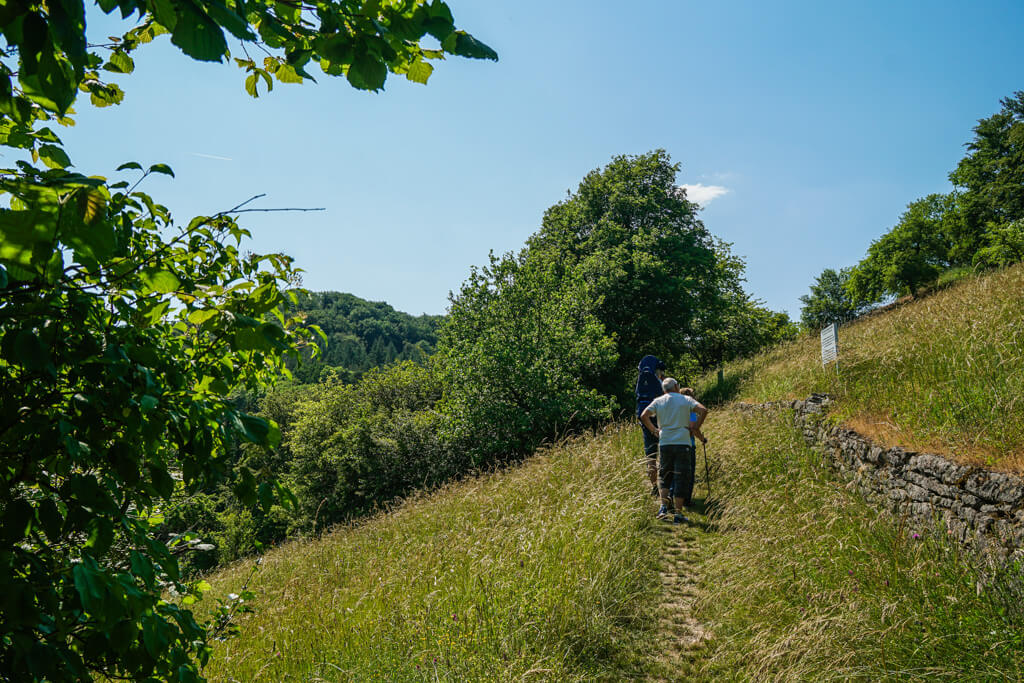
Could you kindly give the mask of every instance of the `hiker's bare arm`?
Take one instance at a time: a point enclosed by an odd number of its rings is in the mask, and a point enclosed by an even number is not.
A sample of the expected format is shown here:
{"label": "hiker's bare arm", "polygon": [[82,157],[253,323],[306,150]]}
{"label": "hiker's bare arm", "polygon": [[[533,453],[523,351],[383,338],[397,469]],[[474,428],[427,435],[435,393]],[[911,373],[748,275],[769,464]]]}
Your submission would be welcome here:
{"label": "hiker's bare arm", "polygon": [[694,408],[693,407],[693,412],[697,413],[698,418],[693,426],[699,431],[708,413],[707,408],[702,404],[698,402]]}
{"label": "hiker's bare arm", "polygon": [[708,442],[706,438],[703,434],[700,429],[692,425],[688,429],[694,438],[704,443]]}
{"label": "hiker's bare arm", "polygon": [[650,433],[655,435],[659,435],[659,430],[653,423],[651,419],[652,411],[647,407],[642,413],[640,417],[641,421]]}

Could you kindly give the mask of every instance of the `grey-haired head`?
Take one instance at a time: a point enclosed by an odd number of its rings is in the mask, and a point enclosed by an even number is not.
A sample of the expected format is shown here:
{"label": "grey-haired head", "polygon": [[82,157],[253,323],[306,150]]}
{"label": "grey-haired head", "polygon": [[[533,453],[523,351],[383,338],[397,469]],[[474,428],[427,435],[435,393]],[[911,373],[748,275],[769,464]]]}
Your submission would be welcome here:
{"label": "grey-haired head", "polygon": [[669,377],[662,380],[662,386],[663,390],[667,393],[671,392],[675,392],[679,389],[679,384],[677,380],[673,378]]}

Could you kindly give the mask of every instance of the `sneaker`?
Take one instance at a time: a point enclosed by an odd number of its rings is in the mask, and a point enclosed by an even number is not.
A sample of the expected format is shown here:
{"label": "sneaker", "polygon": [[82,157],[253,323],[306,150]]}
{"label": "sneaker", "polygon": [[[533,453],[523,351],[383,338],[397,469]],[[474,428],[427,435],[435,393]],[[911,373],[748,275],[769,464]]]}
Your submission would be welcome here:
{"label": "sneaker", "polygon": [[690,521],[687,517],[680,513],[676,513],[673,518],[672,523],[675,524],[680,524],[685,523],[689,525]]}
{"label": "sneaker", "polygon": [[657,514],[657,519],[666,519],[670,514],[670,512],[667,505],[662,504]]}

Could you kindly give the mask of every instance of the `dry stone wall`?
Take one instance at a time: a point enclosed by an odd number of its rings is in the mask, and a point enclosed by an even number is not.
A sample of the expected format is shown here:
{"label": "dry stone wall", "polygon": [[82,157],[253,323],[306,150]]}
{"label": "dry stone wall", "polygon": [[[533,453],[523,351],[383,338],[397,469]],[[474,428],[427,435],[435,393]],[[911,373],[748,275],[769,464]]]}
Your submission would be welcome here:
{"label": "dry stone wall", "polygon": [[791,410],[795,426],[801,430],[807,442],[825,457],[841,478],[855,485],[867,499],[885,507],[899,518],[914,526],[936,528],[962,542],[1003,557],[1024,554],[1024,477],[956,463],[940,455],[909,451],[899,447],[882,448],[856,432],[823,419],[831,400],[827,395],[815,394],[806,400],[738,405],[749,410]]}

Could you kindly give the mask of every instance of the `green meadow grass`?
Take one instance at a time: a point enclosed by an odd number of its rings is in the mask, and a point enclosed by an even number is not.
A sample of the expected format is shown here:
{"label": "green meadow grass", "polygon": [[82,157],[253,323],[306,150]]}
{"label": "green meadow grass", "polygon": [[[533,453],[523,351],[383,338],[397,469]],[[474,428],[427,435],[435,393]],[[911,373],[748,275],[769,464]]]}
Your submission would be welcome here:
{"label": "green meadow grass", "polygon": [[971,276],[916,301],[863,318],[839,329],[839,369],[821,367],[819,336],[809,335],[747,360],[726,365],[721,386],[713,372],[697,381],[698,396],[713,401],[737,398],[754,402],[806,397],[813,392],[827,392],[837,397],[837,417],[883,442],[919,450],[932,450],[952,455],[961,460],[1014,469],[1024,468],[1024,263],[1010,268],[979,276]]}
{"label": "green meadow grass", "polygon": [[1019,680],[1024,677],[1024,590],[1019,567],[979,569],[963,549],[940,534],[918,533],[865,503],[858,493],[840,484],[784,418],[722,411],[713,413],[706,432],[712,437],[719,466],[717,530],[705,548],[697,616],[710,626],[713,635],[695,680]]}
{"label": "green meadow grass", "polygon": [[[510,469],[465,480],[408,500],[393,510],[355,526],[337,529],[316,542],[292,542],[268,553],[254,581],[255,613],[241,618],[241,635],[219,644],[205,673],[211,681],[252,681],[619,680],[635,676],[647,666],[643,645],[649,638],[658,591],[656,539],[651,532],[653,504],[643,488],[637,429],[619,426],[547,450]],[[250,565],[242,564],[209,577],[215,595],[239,591]]]}

